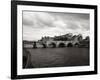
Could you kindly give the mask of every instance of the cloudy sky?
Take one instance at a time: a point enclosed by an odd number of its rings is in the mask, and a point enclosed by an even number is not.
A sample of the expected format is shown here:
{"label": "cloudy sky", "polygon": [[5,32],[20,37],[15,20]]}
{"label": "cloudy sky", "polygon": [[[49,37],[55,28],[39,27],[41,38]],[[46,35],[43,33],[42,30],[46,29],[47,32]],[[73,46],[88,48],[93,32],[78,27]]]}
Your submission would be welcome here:
{"label": "cloudy sky", "polygon": [[89,24],[90,20],[89,18],[89,14],[75,13],[62,13],[46,12],[38,12],[28,11],[24,11],[23,14],[23,24],[22,22],[23,26],[23,40],[28,40],[32,41],[33,40],[37,40],[41,39],[41,37],[45,36],[49,36],[51,37],[59,35],[63,35],[69,33],[78,34],[82,34],[83,36],[84,37],[88,35],[89,35],[89,30],[90,26]]}

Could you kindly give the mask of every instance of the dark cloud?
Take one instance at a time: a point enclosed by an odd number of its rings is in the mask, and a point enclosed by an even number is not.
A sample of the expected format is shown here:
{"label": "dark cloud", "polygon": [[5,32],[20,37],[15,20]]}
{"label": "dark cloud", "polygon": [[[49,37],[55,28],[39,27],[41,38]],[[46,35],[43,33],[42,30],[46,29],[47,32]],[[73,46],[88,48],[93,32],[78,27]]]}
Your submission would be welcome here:
{"label": "dark cloud", "polygon": [[90,15],[89,14],[81,13],[50,13],[53,14],[56,16],[59,16],[63,18],[64,19],[73,20],[77,20],[81,19],[82,21],[82,19],[89,20]]}
{"label": "dark cloud", "polygon": [[23,19],[23,25],[29,26],[33,26],[34,24],[32,20],[28,20],[24,18]]}
{"label": "dark cloud", "polygon": [[32,15],[29,15],[25,13],[27,12],[23,12],[23,18],[22,16],[23,20],[22,18],[22,24],[27,26],[31,26],[34,25],[34,21],[33,20]]}

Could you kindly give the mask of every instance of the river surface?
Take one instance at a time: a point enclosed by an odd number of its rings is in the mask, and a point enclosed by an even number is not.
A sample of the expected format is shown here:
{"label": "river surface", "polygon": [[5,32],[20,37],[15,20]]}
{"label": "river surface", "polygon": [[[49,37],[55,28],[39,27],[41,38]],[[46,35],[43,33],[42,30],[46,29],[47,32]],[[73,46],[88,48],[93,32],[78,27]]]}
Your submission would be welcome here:
{"label": "river surface", "polygon": [[34,68],[38,68],[53,67],[58,67],[73,66],[84,66],[89,65],[89,49],[87,48],[41,48],[43,49],[39,48],[41,49],[26,49],[30,54],[31,55],[30,58],[29,62],[30,60],[33,67]]}

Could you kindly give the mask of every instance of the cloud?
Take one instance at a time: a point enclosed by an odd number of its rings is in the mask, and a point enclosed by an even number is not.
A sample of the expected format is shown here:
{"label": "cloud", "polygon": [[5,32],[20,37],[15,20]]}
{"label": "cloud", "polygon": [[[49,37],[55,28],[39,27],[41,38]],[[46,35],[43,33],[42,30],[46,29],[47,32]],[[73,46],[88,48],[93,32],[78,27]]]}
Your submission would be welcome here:
{"label": "cloud", "polygon": [[[61,21],[65,24],[67,25],[65,26],[67,30],[68,28],[73,30],[76,29],[74,30],[79,29],[89,30],[89,26],[90,28],[89,23],[89,14],[85,14],[75,13],[52,13],[56,18],[56,19]],[[79,25],[80,23],[80,27]]]}
{"label": "cloud", "polygon": [[48,27],[53,27],[53,24],[55,17],[48,13],[42,12],[22,12],[24,13],[23,16],[23,24],[26,25],[32,26],[34,28],[44,28],[45,26]]}
{"label": "cloud", "polygon": [[68,24],[67,28],[72,30],[76,30],[80,28],[77,23],[73,22],[69,22],[66,24]]}
{"label": "cloud", "polygon": [[61,20],[57,20],[55,21],[54,21],[53,25],[56,27],[62,27],[60,28],[64,27],[63,28],[67,26],[67,24]]}
{"label": "cloud", "polygon": [[30,26],[34,25],[34,23],[31,15],[26,14],[28,13],[23,13],[23,25],[27,25]]}
{"label": "cloud", "polygon": [[88,36],[89,26],[90,28],[89,21],[89,14],[75,13],[62,13],[46,12],[32,12],[24,11],[23,14],[23,39],[33,40],[37,40],[41,38],[43,36],[52,36],[59,35],[63,34],[62,35],[70,32],[71,33],[75,34],[77,33],[86,34],[86,32]]}
{"label": "cloud", "polygon": [[38,22],[43,24],[49,27],[53,27],[53,23],[55,19],[55,17],[48,13],[42,12],[38,12],[36,15]]}

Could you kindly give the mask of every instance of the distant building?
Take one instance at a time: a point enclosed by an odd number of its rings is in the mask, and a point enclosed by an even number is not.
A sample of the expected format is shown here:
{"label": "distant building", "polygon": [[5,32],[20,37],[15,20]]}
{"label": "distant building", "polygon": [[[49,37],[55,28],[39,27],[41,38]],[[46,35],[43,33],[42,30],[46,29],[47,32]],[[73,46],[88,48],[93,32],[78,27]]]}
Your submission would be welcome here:
{"label": "distant building", "polygon": [[52,37],[44,36],[46,37],[41,37],[43,38],[39,41],[45,42],[44,43],[48,41],[53,41],[55,39]]}

